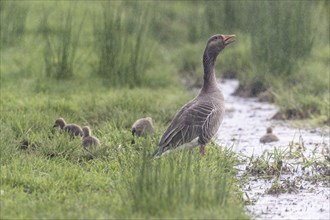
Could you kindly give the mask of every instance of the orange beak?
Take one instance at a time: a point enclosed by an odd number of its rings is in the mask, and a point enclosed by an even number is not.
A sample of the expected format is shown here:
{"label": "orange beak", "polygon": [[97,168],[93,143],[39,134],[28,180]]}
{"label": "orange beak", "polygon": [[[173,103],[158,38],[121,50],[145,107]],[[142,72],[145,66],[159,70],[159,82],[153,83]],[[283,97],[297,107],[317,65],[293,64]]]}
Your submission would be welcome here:
{"label": "orange beak", "polygon": [[226,46],[231,43],[236,41],[234,40],[236,39],[230,39],[232,38],[236,36],[237,35],[221,35],[224,41],[224,45]]}

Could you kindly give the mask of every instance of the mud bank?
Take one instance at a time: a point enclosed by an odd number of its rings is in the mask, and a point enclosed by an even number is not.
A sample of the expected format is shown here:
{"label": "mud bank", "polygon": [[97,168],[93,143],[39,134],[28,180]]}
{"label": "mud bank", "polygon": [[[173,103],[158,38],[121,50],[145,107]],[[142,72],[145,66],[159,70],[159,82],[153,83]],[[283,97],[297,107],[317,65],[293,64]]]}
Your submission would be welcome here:
{"label": "mud bank", "polygon": [[[329,133],[329,128],[313,128],[299,129],[290,127],[288,123],[281,121],[269,120],[278,110],[275,105],[267,103],[262,103],[253,98],[243,98],[231,95],[238,86],[238,80],[226,80],[220,83],[220,87],[224,94],[226,102],[226,114],[217,136],[217,141],[221,146],[230,147],[242,157],[242,163],[238,168],[240,171],[239,176],[246,179],[246,183],[242,187],[247,204],[246,208],[253,218],[258,219],[330,219],[330,192],[329,175],[330,163],[326,159],[324,152],[329,149],[330,136]],[[279,137],[279,141],[266,144],[259,143],[259,138],[266,133],[266,127],[272,127],[274,133]],[[261,160],[265,164],[258,172],[254,172],[258,165]],[[263,173],[263,169],[266,170],[267,163],[269,163],[269,170]]]}

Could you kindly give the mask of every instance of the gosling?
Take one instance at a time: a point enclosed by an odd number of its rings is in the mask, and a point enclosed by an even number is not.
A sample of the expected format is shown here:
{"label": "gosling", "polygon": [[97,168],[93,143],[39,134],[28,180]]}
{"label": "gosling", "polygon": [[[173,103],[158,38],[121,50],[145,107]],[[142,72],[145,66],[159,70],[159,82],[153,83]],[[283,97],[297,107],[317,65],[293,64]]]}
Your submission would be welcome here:
{"label": "gosling", "polygon": [[272,133],[272,128],[268,127],[267,129],[267,133],[260,138],[260,142],[263,143],[267,143],[279,141],[279,138],[275,135]]}
{"label": "gosling", "polygon": [[62,130],[69,133],[71,137],[79,136],[83,136],[83,131],[81,127],[79,125],[75,124],[67,124],[63,118],[57,118],[53,126],[53,128],[60,127],[61,129]]}
{"label": "gosling", "polygon": [[90,148],[95,148],[100,145],[100,143],[99,139],[94,136],[91,136],[91,129],[87,126],[86,126],[82,128],[83,132],[82,143],[82,145],[85,149]]}
{"label": "gosling", "polygon": [[136,136],[141,137],[145,137],[150,134],[154,132],[154,130],[153,121],[151,117],[145,117],[147,118],[143,118],[136,120],[132,126],[131,130],[133,138],[132,143],[133,144],[135,143],[134,138]]}
{"label": "gosling", "polygon": [[132,129],[131,129],[133,137],[136,136],[140,137],[144,137],[154,132],[154,130],[153,121],[151,117],[145,117],[147,118],[143,118],[136,120],[132,126]]}

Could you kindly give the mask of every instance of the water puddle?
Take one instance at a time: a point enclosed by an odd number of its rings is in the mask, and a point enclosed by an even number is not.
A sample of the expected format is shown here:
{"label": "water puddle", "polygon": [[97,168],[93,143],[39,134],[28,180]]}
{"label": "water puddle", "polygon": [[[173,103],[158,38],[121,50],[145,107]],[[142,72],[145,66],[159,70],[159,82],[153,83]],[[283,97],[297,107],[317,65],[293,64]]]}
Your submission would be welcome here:
{"label": "water puddle", "polygon": [[[328,128],[313,128],[299,129],[290,127],[286,122],[269,119],[279,110],[272,104],[259,102],[254,98],[243,98],[231,95],[238,86],[238,80],[226,80],[220,84],[226,100],[226,114],[218,134],[218,143],[223,146],[230,147],[236,152],[240,154],[244,163],[238,167],[240,177],[248,179],[242,188],[247,202],[247,211],[256,219],[330,219],[330,163],[326,159],[326,152],[329,148],[330,137]],[[278,136],[279,141],[263,144],[259,142],[260,137],[265,134],[267,127],[272,127],[274,134]]]}

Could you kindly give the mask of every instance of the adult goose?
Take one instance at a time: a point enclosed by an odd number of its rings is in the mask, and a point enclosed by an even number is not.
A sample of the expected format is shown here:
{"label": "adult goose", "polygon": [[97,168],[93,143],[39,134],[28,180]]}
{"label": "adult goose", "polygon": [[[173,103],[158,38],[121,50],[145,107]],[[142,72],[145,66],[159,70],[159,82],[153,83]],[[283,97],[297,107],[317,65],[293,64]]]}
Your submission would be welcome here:
{"label": "adult goose", "polygon": [[83,136],[83,131],[81,127],[79,125],[75,124],[67,124],[63,118],[57,118],[52,128],[59,127],[64,131],[68,132],[69,133],[71,137],[78,136]]}
{"label": "adult goose", "polygon": [[163,135],[159,143],[158,147],[153,156],[159,156],[165,152],[169,152],[169,150],[176,150],[195,147],[199,145],[201,154],[205,155],[205,146],[217,132],[222,121],[225,109],[224,102],[224,97],[216,81],[215,72],[215,63],[218,55],[226,46],[235,41],[233,38],[236,35],[224,35],[218,34],[209,38],[203,56],[204,78],[203,86],[198,95],[192,100],[182,107],[180,111],[175,116]]}

